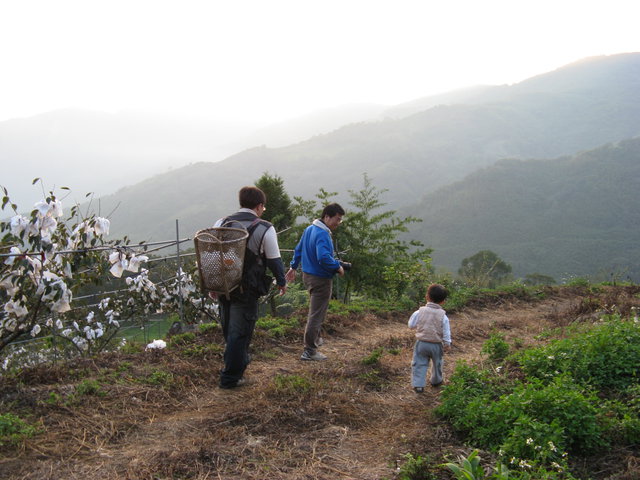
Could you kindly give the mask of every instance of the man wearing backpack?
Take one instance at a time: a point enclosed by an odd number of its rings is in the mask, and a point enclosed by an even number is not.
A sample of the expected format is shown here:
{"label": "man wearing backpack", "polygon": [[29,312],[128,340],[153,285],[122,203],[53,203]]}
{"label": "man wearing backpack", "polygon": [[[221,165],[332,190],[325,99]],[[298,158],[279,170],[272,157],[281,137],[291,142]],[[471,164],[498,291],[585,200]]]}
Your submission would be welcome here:
{"label": "man wearing backpack", "polygon": [[275,277],[281,296],[286,292],[286,282],[276,232],[272,224],[260,218],[266,209],[266,195],[258,187],[246,186],[239,191],[240,211],[217,221],[215,227],[245,228],[249,233],[245,254],[241,286],[232,291],[229,298],[223,295],[219,295],[220,315],[226,345],[224,355],[224,367],[220,376],[220,388],[231,389],[245,384],[243,376],[249,362],[249,347],[258,315],[258,298],[268,292],[272,279],[266,275],[266,268],[270,270]]}

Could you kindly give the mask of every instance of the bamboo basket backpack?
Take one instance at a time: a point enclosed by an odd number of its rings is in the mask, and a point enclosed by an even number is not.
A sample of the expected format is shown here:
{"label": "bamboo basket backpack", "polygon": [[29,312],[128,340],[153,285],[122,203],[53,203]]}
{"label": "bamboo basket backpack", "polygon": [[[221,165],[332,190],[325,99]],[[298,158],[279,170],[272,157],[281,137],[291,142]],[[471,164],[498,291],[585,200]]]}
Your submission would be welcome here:
{"label": "bamboo basket backpack", "polygon": [[[244,218],[241,213],[233,216],[225,218],[220,226],[201,230],[197,232],[194,238],[197,265],[200,278],[201,287],[204,292],[213,292],[224,295],[229,300],[231,292],[238,288],[251,289],[261,295],[265,294],[271,279],[265,275],[264,259],[260,255],[248,248],[247,244],[259,225],[263,225],[268,228],[263,228],[257,243],[259,247],[270,224],[258,218]],[[226,226],[231,224],[238,225],[239,228]],[[251,221],[246,228],[242,224]]]}

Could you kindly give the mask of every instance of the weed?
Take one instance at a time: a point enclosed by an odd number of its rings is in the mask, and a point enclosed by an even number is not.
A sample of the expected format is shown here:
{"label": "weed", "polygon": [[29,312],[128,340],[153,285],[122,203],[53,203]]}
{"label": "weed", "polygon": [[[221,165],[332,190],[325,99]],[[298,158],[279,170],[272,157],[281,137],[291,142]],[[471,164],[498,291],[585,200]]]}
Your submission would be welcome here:
{"label": "weed", "polygon": [[219,328],[219,324],[211,322],[213,323],[208,323],[200,324],[198,327],[199,331],[204,334],[210,333]]}
{"label": "weed", "polygon": [[276,375],[274,378],[274,383],[277,394],[290,396],[307,395],[312,389],[312,383],[310,379],[306,377],[298,375]]}
{"label": "weed", "polygon": [[380,360],[380,359],[384,353],[384,348],[380,347],[378,347],[373,350],[371,354],[365,357],[360,362],[364,365],[371,365],[378,364]]}
{"label": "weed", "polygon": [[163,386],[170,386],[174,381],[173,373],[160,370],[155,370],[149,374],[143,381],[148,384],[152,385]]}
{"label": "weed", "polygon": [[493,332],[488,340],[482,345],[481,353],[487,355],[490,361],[497,363],[502,362],[506,358],[509,353],[509,346],[505,339],[504,334],[497,332]]}
{"label": "weed", "polygon": [[169,341],[169,345],[173,346],[186,345],[194,342],[195,338],[195,333],[191,332],[185,332],[187,333],[178,334],[171,337]]}
{"label": "weed", "polygon": [[95,396],[105,396],[106,392],[103,391],[99,382],[95,380],[84,380],[75,387],[75,391],[77,395],[86,396],[94,395]]}
{"label": "weed", "polygon": [[58,405],[62,402],[62,398],[58,393],[54,392],[50,392],[48,396],[44,401],[44,403],[51,405]]}
{"label": "weed", "polygon": [[397,469],[397,480],[436,480],[437,478],[432,471],[428,457],[423,457],[419,455],[415,456],[410,453],[404,454],[404,463]]}
{"label": "weed", "polygon": [[204,345],[193,345],[185,348],[180,352],[182,356],[189,357],[205,357],[209,355],[220,355],[223,351],[223,347],[217,344],[208,344]]}
{"label": "weed", "polygon": [[15,445],[21,442],[25,439],[34,436],[37,432],[36,428],[18,417],[10,413],[0,414],[0,446],[9,445]]}
{"label": "weed", "polygon": [[256,323],[256,327],[266,332],[269,337],[284,337],[293,332],[298,326],[298,321],[294,318],[287,318],[273,317],[268,315],[258,319]]}

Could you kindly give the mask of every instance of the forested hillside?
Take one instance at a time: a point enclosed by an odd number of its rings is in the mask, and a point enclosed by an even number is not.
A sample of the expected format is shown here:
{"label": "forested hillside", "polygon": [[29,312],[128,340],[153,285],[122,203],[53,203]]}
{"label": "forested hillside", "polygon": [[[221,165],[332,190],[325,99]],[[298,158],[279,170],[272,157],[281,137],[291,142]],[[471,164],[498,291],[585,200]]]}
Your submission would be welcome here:
{"label": "forested hillside", "polygon": [[464,180],[443,188],[424,197],[419,204],[403,212],[423,219],[412,234],[434,248],[434,261],[456,272],[462,259],[484,249],[493,250],[512,266],[516,275],[539,273],[554,276],[558,280],[574,275],[596,274],[640,278],[640,209],[640,137],[567,157],[550,160],[505,160],[471,175]]}
{"label": "forested hillside", "polygon": [[640,134],[640,53],[588,59],[512,86],[477,90],[477,96],[469,92],[452,95],[448,100],[465,99],[469,104],[440,105],[401,119],[348,125],[331,133],[314,137],[304,142],[277,149],[258,147],[237,154],[219,163],[199,163],[163,174],[99,200],[102,211],[108,213],[119,205],[113,216],[114,234],[127,234],[136,239],[162,239],[173,235],[175,219],[179,219],[187,235],[236,207],[236,192],[240,186],[255,181],[265,171],[281,176],[289,193],[310,198],[320,189],[339,192],[342,200],[347,201],[347,191],[360,187],[363,173],[367,173],[377,187],[388,190],[384,198],[390,208],[398,209],[415,203],[425,194],[462,179],[469,174],[505,158],[540,159],[569,155]]}

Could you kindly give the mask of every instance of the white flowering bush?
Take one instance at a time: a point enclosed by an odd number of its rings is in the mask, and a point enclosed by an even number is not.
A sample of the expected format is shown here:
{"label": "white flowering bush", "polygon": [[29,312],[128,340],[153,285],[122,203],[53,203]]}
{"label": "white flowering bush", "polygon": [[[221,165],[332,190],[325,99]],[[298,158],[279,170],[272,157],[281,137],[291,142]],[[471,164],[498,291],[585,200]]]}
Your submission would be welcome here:
{"label": "white flowering bush", "polygon": [[[48,336],[54,339],[35,352],[31,349],[30,357],[35,361],[40,361],[44,351],[63,344],[74,354],[88,355],[101,351],[112,343],[123,321],[136,320],[143,324],[152,315],[162,312],[170,313],[182,309],[188,321],[195,321],[202,312],[215,317],[215,305],[202,299],[190,275],[180,270],[171,280],[152,282],[149,277],[149,270],[142,267],[148,261],[148,257],[134,252],[127,239],[106,241],[110,226],[109,220],[95,215],[81,216],[77,206],[71,208],[71,215],[64,221],[62,202],[52,192],[42,201],[37,203],[28,216],[19,213],[17,205],[11,203],[7,191],[3,188],[2,210],[13,210],[13,215],[7,220],[0,222],[0,345],[0,351],[18,339]],[[105,284],[123,287],[114,295],[102,299],[95,305],[74,301],[74,295],[95,290],[97,285]],[[21,347],[17,351],[29,352],[29,348]],[[6,358],[15,356],[17,352],[10,352]]]}
{"label": "white flowering bush", "polygon": [[[55,327],[54,316],[60,320],[70,311],[73,293],[85,285],[95,283],[95,278],[102,274],[106,265],[101,251],[93,247],[106,245],[102,237],[109,232],[109,220],[92,215],[71,225],[61,219],[63,215],[62,203],[52,192],[43,201],[37,202],[28,217],[20,214],[16,205],[11,203],[5,188],[1,209],[10,206],[14,214],[8,221],[0,222],[0,251],[3,255],[0,265],[0,301],[3,306],[0,315],[0,350],[25,333],[36,336],[45,329]],[[79,210],[75,206],[71,212],[70,221],[79,217]],[[81,252],[73,255],[63,252]]]}

